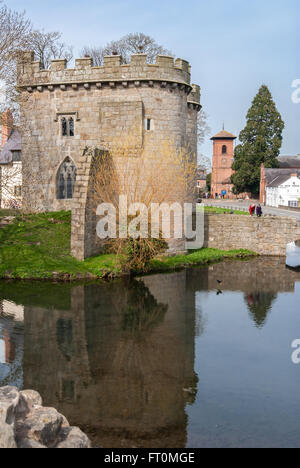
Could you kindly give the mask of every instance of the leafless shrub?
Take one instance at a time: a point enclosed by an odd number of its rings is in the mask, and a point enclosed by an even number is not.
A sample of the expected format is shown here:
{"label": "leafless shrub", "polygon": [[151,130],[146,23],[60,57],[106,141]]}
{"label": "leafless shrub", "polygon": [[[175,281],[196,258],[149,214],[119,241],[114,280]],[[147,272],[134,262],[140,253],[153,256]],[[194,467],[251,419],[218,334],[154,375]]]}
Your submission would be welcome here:
{"label": "leafless shrub", "polygon": [[[196,163],[195,156],[186,148],[179,148],[167,137],[162,139],[160,147],[147,145],[146,149],[141,149],[134,135],[138,134],[134,130],[113,140],[109,147],[109,151],[105,152],[97,162],[93,178],[93,183],[96,206],[102,203],[106,203],[114,206],[116,211],[117,231],[117,239],[110,240],[109,245],[114,251],[124,256],[123,269],[128,271],[145,271],[151,259],[166,248],[166,242],[161,238],[152,238],[152,231],[151,220],[158,212],[162,203],[175,203],[192,202],[194,197],[196,170]],[[124,196],[127,204],[128,216],[126,220],[126,226],[130,223],[135,214],[130,212],[129,207],[134,204],[137,208],[136,215],[142,214],[138,204],[145,206],[148,214],[147,232],[148,238],[134,237],[129,229],[129,238],[124,238],[124,227],[122,217],[120,213],[119,198],[120,194]],[[138,232],[143,230],[141,225],[137,223],[136,227]]]}

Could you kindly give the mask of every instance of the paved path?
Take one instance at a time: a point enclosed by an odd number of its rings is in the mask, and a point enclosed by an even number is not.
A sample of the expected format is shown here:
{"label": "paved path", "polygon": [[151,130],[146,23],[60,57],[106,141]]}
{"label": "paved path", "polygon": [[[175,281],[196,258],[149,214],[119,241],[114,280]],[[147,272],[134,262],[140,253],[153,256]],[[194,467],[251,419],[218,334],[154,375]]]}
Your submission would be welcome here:
{"label": "paved path", "polygon": [[[249,212],[250,201],[246,201],[226,200],[213,200],[209,199],[207,200],[203,200],[203,204],[206,206],[212,206],[222,208],[246,211]],[[290,217],[296,219],[300,221],[300,212],[296,212],[288,210],[270,207],[266,207],[262,206],[263,214],[266,215],[285,217]],[[257,202],[254,203],[257,204]]]}

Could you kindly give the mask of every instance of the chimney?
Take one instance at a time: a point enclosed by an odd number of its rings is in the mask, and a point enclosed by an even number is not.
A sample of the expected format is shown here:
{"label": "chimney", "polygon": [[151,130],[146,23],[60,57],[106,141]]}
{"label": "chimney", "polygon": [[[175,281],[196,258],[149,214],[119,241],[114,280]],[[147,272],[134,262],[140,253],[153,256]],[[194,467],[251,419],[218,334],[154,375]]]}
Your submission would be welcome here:
{"label": "chimney", "polygon": [[7,111],[1,114],[1,127],[2,125],[1,134],[1,147],[3,148],[7,141],[13,129],[13,117],[11,112],[8,108]]}

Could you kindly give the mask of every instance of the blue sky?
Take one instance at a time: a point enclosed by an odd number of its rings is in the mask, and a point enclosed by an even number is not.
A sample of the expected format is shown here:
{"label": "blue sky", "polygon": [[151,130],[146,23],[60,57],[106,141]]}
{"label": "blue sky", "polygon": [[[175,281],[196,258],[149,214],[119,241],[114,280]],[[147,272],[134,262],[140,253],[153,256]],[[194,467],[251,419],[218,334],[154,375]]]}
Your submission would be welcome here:
{"label": "blue sky", "polygon": [[[300,78],[300,35],[299,30],[300,4],[299,0],[186,0],[153,0],[149,1],[131,0],[86,0],[64,0],[6,0],[9,7],[19,10],[25,9],[36,27],[48,30],[57,30],[62,32],[64,41],[73,46],[77,56],[83,45],[100,45],[131,32],[142,32],[150,35],[176,55],[190,61],[192,65],[192,81],[201,85],[203,107],[209,116],[209,123],[213,135],[220,130],[224,120],[226,129],[238,135],[244,126],[246,113],[260,85],[264,83],[268,85],[286,124],[281,154],[293,155],[300,152],[300,105],[293,104],[291,98],[293,81]],[[212,147],[209,137],[200,151],[211,157]]]}

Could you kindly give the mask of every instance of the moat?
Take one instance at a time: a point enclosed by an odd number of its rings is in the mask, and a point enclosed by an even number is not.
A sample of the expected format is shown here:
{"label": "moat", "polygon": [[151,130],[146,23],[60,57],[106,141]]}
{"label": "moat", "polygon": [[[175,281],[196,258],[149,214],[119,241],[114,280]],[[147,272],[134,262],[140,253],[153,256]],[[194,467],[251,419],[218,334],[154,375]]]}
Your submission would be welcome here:
{"label": "moat", "polygon": [[67,417],[71,425],[80,427],[91,439],[95,447],[148,447],[152,448],[217,447],[300,447],[300,366],[292,363],[292,342],[300,337],[300,272],[285,268],[285,258],[256,258],[249,261],[225,262],[205,268],[196,268],[176,273],[81,286],[61,284],[0,282],[0,384],[35,389],[42,395],[45,406],[52,406]]}

